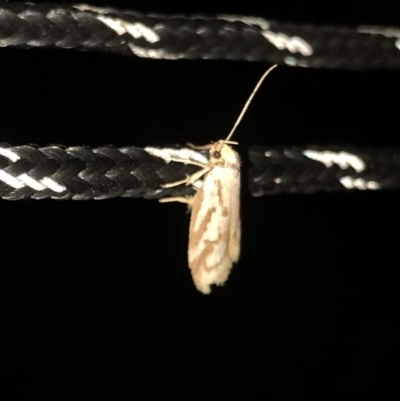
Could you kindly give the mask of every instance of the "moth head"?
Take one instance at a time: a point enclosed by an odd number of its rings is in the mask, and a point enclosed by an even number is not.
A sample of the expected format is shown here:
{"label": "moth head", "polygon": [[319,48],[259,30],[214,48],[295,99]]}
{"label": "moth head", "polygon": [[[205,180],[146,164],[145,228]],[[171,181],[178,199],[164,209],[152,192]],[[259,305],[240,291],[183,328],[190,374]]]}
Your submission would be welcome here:
{"label": "moth head", "polygon": [[222,141],[215,142],[210,149],[210,160],[214,162],[219,162],[234,163],[238,161],[238,157],[237,153],[233,150],[231,146],[228,145],[225,141],[221,140]]}

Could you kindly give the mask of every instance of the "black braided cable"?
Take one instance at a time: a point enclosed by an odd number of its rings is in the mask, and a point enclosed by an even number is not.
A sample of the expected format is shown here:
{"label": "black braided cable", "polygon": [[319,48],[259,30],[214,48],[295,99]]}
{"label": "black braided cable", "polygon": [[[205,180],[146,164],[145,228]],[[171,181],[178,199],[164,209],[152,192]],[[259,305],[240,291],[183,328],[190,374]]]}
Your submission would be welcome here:
{"label": "black braided cable", "polygon": [[374,26],[356,26],[352,27],[288,23],[254,17],[219,15],[213,17],[196,15],[192,16],[177,16],[149,14],[83,5],[8,3],[0,3],[0,47],[15,46],[23,48],[38,47],[53,47],[114,52],[121,54],[156,59],[218,59],[256,61],[314,68],[342,69],[400,69],[400,32],[398,28]]}
{"label": "black braided cable", "polygon": [[194,191],[188,187],[181,187],[173,189],[161,189],[161,185],[172,180],[176,181],[195,171],[194,167],[176,163],[166,164],[164,160],[152,156],[143,149],[135,147],[117,148],[111,146],[92,149],[85,147],[71,147],[67,148],[60,146],[39,147],[31,145],[12,147],[6,144],[0,144],[0,195],[3,199],[16,200],[31,198],[36,199],[43,199],[47,198],[84,200],[113,198],[118,196],[129,197],[160,198],[171,194],[184,196]]}
{"label": "black braided cable", "polygon": [[385,148],[381,149],[331,146],[327,147],[313,145],[305,148],[298,147],[284,148],[270,148],[252,147],[249,151],[249,158],[251,162],[251,167],[249,173],[249,185],[252,196],[259,196],[286,193],[304,193],[333,192],[351,190],[392,190],[400,188],[400,149]]}
{"label": "black braided cable", "polygon": [[[183,185],[166,189],[161,187],[163,184],[180,180],[196,171],[198,167],[175,162],[167,163],[164,159],[150,155],[145,149],[134,147],[119,148],[108,146],[91,149],[87,147],[71,147],[67,148],[57,145],[42,147],[30,145],[12,147],[6,144],[0,144],[0,197],[7,200],[34,199],[73,199],[77,200],[104,199],[116,197],[141,197],[155,199],[171,196],[182,196],[194,194],[194,189]],[[310,146],[305,148],[268,148],[254,147],[250,148],[248,154],[251,164],[248,176],[250,193],[255,196],[284,193],[311,193],[325,191],[400,189],[400,149],[359,149],[348,147],[326,147]]]}

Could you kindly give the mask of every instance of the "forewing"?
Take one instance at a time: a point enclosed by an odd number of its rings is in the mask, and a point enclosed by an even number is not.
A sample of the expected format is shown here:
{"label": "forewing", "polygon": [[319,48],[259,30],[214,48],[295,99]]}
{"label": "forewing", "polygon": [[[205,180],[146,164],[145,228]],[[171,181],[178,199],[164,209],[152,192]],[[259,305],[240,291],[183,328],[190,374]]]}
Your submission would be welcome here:
{"label": "forewing", "polygon": [[188,256],[194,282],[197,288],[204,293],[210,293],[210,284],[223,284],[226,280],[233,262],[238,261],[240,245],[239,190],[239,170],[232,168],[215,166],[206,176],[201,187],[194,198],[190,227]]}

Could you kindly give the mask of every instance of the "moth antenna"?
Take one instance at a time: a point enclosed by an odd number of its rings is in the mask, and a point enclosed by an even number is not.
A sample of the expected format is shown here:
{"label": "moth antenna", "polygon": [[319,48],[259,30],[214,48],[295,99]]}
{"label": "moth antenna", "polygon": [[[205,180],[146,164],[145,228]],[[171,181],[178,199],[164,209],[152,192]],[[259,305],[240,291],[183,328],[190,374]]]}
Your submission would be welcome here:
{"label": "moth antenna", "polygon": [[224,142],[229,140],[232,136],[247,110],[254,96],[258,90],[264,80],[269,74],[273,69],[277,67],[277,63],[268,69],[259,80],[255,87],[244,106],[241,112],[234,125],[229,134],[226,138]]}

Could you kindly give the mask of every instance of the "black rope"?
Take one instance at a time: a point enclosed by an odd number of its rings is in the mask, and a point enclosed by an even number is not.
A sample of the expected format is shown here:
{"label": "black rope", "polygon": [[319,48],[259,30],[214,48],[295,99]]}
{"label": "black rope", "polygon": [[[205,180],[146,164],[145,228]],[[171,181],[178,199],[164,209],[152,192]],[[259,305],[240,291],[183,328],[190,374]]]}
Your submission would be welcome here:
{"label": "black rope", "polygon": [[7,3],[0,3],[0,46],[35,47],[54,47],[104,51],[155,59],[220,59],[258,61],[304,67],[338,69],[400,69],[400,38],[399,29],[394,27],[364,26],[356,26],[352,27],[288,23],[253,17],[221,15],[212,17],[204,16],[178,16],[149,14],[83,5]]}
{"label": "black rope", "polygon": [[161,185],[172,180],[176,181],[195,171],[195,167],[175,163],[167,164],[164,160],[152,156],[143,149],[135,147],[117,148],[109,146],[92,149],[85,147],[71,147],[67,148],[59,146],[39,147],[31,145],[12,147],[6,144],[0,144],[0,195],[3,199],[14,200],[31,198],[36,199],[43,199],[47,198],[84,200],[113,198],[118,196],[131,197],[157,198],[167,196],[171,193],[183,196],[194,191],[187,187],[181,187],[173,189],[162,189]]}
{"label": "black rope", "polygon": [[392,190],[400,188],[400,149],[385,148],[381,149],[331,146],[314,146],[303,147],[277,148],[270,148],[252,147],[249,151],[249,158],[251,162],[251,167],[249,173],[249,185],[252,196],[257,196],[286,193],[306,193],[329,192],[352,190]]}
{"label": "black rope", "polygon": [[[176,181],[182,179],[196,171],[199,167],[173,162],[167,163],[164,159],[150,155],[145,149],[134,147],[117,148],[110,146],[91,149],[87,147],[67,147],[56,146],[40,147],[29,145],[12,147],[6,144],[0,144],[0,197],[9,200],[54,198],[83,200],[119,197],[140,197],[156,199],[171,196],[183,196],[193,194],[195,190],[185,185],[168,189],[162,188],[162,184]],[[248,156],[251,163],[248,177],[250,192],[253,196],[284,193],[311,193],[325,191],[400,189],[400,149],[365,149],[309,146],[305,148],[269,148],[253,147],[249,149]]]}

